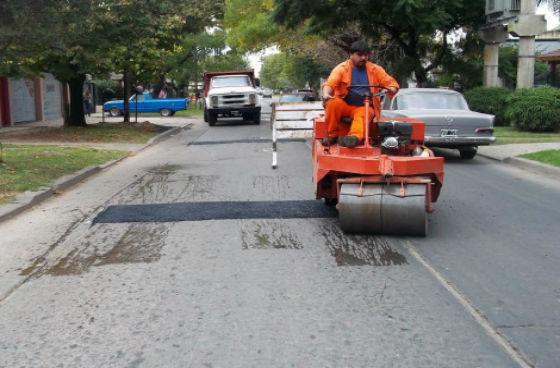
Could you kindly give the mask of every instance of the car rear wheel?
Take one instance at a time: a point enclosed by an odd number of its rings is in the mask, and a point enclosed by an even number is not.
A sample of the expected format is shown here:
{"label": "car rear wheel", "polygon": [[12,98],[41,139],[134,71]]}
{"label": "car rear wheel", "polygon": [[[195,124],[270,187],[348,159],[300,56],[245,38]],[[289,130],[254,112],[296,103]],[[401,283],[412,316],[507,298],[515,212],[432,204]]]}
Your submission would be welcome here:
{"label": "car rear wheel", "polygon": [[479,147],[474,146],[473,147],[469,147],[461,148],[459,150],[460,155],[462,159],[472,159],[476,156],[478,148]]}
{"label": "car rear wheel", "polygon": [[109,112],[110,116],[115,117],[117,117],[121,115],[121,111],[116,107],[114,107],[109,110]]}
{"label": "car rear wheel", "polygon": [[173,112],[173,111],[169,109],[165,109],[165,108],[160,110],[160,115],[163,117],[168,117],[172,116]]}

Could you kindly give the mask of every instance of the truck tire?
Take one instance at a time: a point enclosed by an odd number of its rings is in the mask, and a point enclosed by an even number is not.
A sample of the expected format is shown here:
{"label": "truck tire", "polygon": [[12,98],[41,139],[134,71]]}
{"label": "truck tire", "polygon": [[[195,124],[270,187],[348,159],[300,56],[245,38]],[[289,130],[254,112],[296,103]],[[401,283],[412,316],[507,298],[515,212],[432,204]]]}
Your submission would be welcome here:
{"label": "truck tire", "polygon": [[204,122],[208,123],[209,122],[208,115],[208,111],[205,107],[204,112]]}
{"label": "truck tire", "polygon": [[114,107],[109,110],[109,112],[110,116],[115,117],[117,117],[121,115],[121,110],[116,107]]}
{"label": "truck tire", "polygon": [[253,115],[253,123],[256,125],[260,125],[261,120],[261,116],[260,112],[258,112]]}
{"label": "truck tire", "polygon": [[160,110],[160,115],[163,117],[168,117],[172,116],[173,112],[172,110],[165,108],[161,109]]}
{"label": "truck tire", "polygon": [[460,148],[459,151],[460,155],[462,159],[472,159],[476,156],[478,147],[474,146],[470,146],[472,147],[468,147]]}
{"label": "truck tire", "polygon": [[216,122],[217,122],[217,114],[210,112],[208,112],[208,120],[209,126],[215,126]]}

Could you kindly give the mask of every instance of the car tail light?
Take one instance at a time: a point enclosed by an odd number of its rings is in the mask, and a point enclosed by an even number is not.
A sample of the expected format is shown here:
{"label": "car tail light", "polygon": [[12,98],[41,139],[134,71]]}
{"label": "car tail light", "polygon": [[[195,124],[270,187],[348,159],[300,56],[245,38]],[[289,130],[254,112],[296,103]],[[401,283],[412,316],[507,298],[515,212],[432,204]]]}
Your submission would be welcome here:
{"label": "car tail light", "polygon": [[252,105],[256,104],[256,95],[254,94],[250,94],[249,97],[249,101],[251,105],[252,103]]}
{"label": "car tail light", "polygon": [[219,99],[218,96],[212,96],[211,99],[211,104],[213,107],[217,107],[219,103]]}
{"label": "car tail light", "polygon": [[493,133],[494,131],[494,129],[492,128],[476,128],[475,131],[475,133]]}

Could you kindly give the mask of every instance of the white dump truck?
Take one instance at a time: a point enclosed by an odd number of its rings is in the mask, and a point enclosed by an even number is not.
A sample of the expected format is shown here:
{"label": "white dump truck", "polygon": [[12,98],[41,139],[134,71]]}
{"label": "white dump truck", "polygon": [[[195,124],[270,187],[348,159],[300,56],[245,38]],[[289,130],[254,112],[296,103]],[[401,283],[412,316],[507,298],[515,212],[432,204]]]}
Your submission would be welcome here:
{"label": "white dump truck", "polygon": [[261,110],[261,99],[257,92],[254,73],[251,69],[246,71],[214,72],[204,73],[204,93],[205,101],[204,120],[211,126],[215,125],[219,117],[242,117],[244,121],[251,121],[255,124],[260,124]]}

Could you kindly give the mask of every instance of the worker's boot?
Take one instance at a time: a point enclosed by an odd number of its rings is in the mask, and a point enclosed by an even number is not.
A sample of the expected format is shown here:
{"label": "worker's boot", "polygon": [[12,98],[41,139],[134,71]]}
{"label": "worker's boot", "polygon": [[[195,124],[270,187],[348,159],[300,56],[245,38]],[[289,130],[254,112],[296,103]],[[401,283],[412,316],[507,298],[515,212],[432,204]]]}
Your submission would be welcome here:
{"label": "worker's boot", "polygon": [[326,138],[322,138],[321,143],[324,146],[330,146],[336,144],[338,140],[338,137],[330,137]]}
{"label": "worker's boot", "polygon": [[345,136],[340,139],[339,146],[351,148],[356,147],[359,143],[359,138],[353,135],[348,135],[346,136]]}

